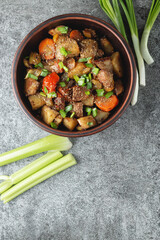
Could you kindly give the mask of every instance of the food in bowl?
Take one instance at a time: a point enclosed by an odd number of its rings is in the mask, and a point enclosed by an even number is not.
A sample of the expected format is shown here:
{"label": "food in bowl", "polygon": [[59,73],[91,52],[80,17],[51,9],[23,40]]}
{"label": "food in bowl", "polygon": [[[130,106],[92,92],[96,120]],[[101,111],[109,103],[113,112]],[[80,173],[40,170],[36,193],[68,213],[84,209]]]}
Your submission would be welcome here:
{"label": "food in bowl", "polygon": [[39,52],[31,52],[24,60],[24,64],[26,68],[26,73],[24,87],[25,96],[27,96],[32,108],[37,113],[37,118],[41,118],[45,123],[53,128],[58,129],[65,128],[71,131],[76,130],[85,130],[96,126],[104,122],[113,111],[119,103],[124,90],[123,77],[124,71],[121,57],[119,52],[114,50],[111,42],[105,37],[99,37],[94,29],[86,28],[81,31],[79,30],[73,30],[67,26],[61,25],[49,30],[50,37],[43,39],[38,46]]}

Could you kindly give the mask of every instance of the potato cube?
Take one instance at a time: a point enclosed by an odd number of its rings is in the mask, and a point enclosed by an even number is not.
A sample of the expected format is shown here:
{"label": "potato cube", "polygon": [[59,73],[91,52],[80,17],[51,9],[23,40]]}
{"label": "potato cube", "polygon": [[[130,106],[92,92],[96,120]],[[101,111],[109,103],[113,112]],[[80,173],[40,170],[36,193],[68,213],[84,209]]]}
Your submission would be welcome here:
{"label": "potato cube", "polygon": [[77,125],[78,124],[77,119],[73,118],[65,117],[63,120],[63,122],[64,126],[70,130],[70,131],[74,130],[74,129]]}
{"label": "potato cube", "polygon": [[79,124],[82,128],[83,129],[87,129],[92,127],[96,125],[96,123],[95,119],[91,116],[84,116],[86,117],[82,117],[78,119],[77,120]]}
{"label": "potato cube", "polygon": [[42,107],[42,109],[41,114],[44,122],[49,125],[52,123],[50,122],[54,122],[53,121],[59,113],[56,111],[45,105]]}
{"label": "potato cube", "polygon": [[31,105],[33,110],[36,110],[45,105],[45,102],[44,97],[39,94],[34,94],[36,95],[32,95],[28,97],[28,99]]}

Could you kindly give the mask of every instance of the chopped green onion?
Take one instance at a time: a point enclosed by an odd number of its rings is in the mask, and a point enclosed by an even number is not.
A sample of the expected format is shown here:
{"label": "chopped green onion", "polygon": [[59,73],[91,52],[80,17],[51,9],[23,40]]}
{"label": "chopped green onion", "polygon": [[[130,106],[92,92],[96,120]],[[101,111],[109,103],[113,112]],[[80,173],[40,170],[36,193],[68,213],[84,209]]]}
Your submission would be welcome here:
{"label": "chopped green onion", "polygon": [[52,150],[53,151],[62,151],[70,149],[72,146],[72,145],[68,138],[62,137],[55,135],[50,135],[48,136],[43,138],[28,144],[18,148],[2,154],[0,154],[0,166],[2,166],[19,160],[25,158],[38,154],[43,152]]}
{"label": "chopped green onion", "polygon": [[85,78],[79,78],[78,83],[79,86],[85,86],[86,85],[85,80]]}
{"label": "chopped green onion", "polygon": [[64,26],[62,27],[58,27],[57,30],[61,32],[63,34],[67,34],[68,30],[68,26]]}
{"label": "chopped green onion", "polygon": [[40,92],[40,95],[44,96],[45,98],[46,96],[46,94],[44,92]]}
{"label": "chopped green onion", "polygon": [[89,126],[92,126],[93,124],[93,122],[87,122],[88,127]]}
{"label": "chopped green onion", "polygon": [[59,82],[59,83],[61,87],[65,87],[66,86],[65,82]]}
{"label": "chopped green onion", "polygon": [[90,95],[90,91],[85,91],[86,96],[87,95]]}
{"label": "chopped green onion", "polygon": [[39,68],[44,68],[44,66],[41,62],[39,63],[36,65],[35,64],[35,68],[41,67]]}
{"label": "chopped green onion", "polygon": [[72,154],[67,154],[67,155],[59,159],[54,162],[43,168],[37,172],[26,178],[12,187],[6,191],[1,195],[1,201],[2,199],[4,203],[6,203],[10,201],[24,192],[45,180],[58,173],[76,164],[76,161]]}
{"label": "chopped green onion", "polygon": [[47,94],[48,99],[49,98],[53,98],[57,97],[57,96],[56,92],[51,92]]}
{"label": "chopped green onion", "polygon": [[62,117],[65,118],[66,117],[66,113],[62,108],[59,112]]}
{"label": "chopped green onion", "polygon": [[92,73],[96,75],[98,74],[99,70],[99,68],[96,68],[96,67],[92,69]]}
{"label": "chopped green onion", "polygon": [[97,108],[93,108],[92,111],[92,116],[95,117],[97,116]]}
{"label": "chopped green onion", "polygon": [[61,47],[60,52],[62,55],[66,57],[67,55],[71,53],[72,52],[66,51],[67,50],[63,47]]}
{"label": "chopped green onion", "polygon": [[79,62],[86,62],[92,58],[93,57],[89,57],[87,58],[82,58],[77,61]]}
{"label": "chopped green onion", "polygon": [[113,95],[113,91],[111,91],[106,94],[105,95],[106,98],[108,98]]}
{"label": "chopped green onion", "polygon": [[88,75],[89,80],[92,80],[92,76],[90,72]]}
{"label": "chopped green onion", "polygon": [[73,118],[75,114],[75,112],[73,112],[70,116],[70,118]]}
{"label": "chopped green onion", "polygon": [[104,89],[96,89],[97,95],[98,96],[104,96],[104,91],[105,93]]}
{"label": "chopped green onion", "polygon": [[86,77],[86,83],[89,83],[90,79],[89,81],[89,77]]}
{"label": "chopped green onion", "polygon": [[65,71],[66,72],[68,72],[68,68],[62,63],[64,62],[60,62],[58,63],[61,69],[63,68]]}
{"label": "chopped green onion", "polygon": [[72,110],[72,104],[69,105],[65,107],[65,111],[68,112]]}
{"label": "chopped green onion", "polygon": [[68,72],[68,69],[64,64],[63,68],[65,72]]}
{"label": "chopped green onion", "polygon": [[44,86],[44,91],[47,95],[48,93],[48,88],[47,90],[46,86]]}
{"label": "chopped green onion", "polygon": [[26,56],[25,59],[29,59],[29,56]]}
{"label": "chopped green onion", "polygon": [[76,75],[74,75],[74,78],[77,83],[79,81],[79,77]]}
{"label": "chopped green onion", "polygon": [[29,176],[37,172],[41,169],[45,167],[51,163],[55,161],[63,156],[60,152],[56,151],[57,152],[49,152],[41,157],[37,159],[31,163],[27,165],[10,176],[4,182],[0,183],[0,194],[1,194],[6,191],[11,187]]}
{"label": "chopped green onion", "polygon": [[88,82],[87,85],[87,89],[91,89],[92,87],[92,82]]}
{"label": "chopped green onion", "polygon": [[82,77],[86,78],[87,76],[88,75],[84,74],[80,77]]}
{"label": "chopped green onion", "polygon": [[69,76],[66,80],[66,82],[69,82],[70,81]]}
{"label": "chopped green onion", "polygon": [[50,124],[52,128],[57,129],[58,127],[56,123],[52,122],[50,123],[52,124]]}
{"label": "chopped green onion", "polygon": [[49,74],[48,70],[46,69],[42,69],[42,71],[40,75],[40,76],[45,77]]}
{"label": "chopped green onion", "polygon": [[85,63],[86,67],[92,68],[93,66],[93,64],[89,63]]}
{"label": "chopped green onion", "polygon": [[35,79],[33,80],[38,80],[38,77],[30,73],[29,72],[27,77],[30,78]]}
{"label": "chopped green onion", "polygon": [[87,107],[86,106],[85,111],[86,111],[88,116],[91,115],[92,109],[93,108]]}

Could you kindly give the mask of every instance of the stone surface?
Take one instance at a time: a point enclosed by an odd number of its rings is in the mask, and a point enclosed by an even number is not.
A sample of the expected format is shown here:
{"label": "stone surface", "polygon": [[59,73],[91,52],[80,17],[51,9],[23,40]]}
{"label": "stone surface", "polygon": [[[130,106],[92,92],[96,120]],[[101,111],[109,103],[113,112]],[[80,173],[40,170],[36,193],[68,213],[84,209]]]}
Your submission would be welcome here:
{"label": "stone surface", "polygon": [[[6,205],[0,203],[0,240],[128,240],[160,240],[160,144],[160,126],[159,122],[160,116],[160,99],[159,95],[160,85],[159,77],[160,55],[160,16],[151,33],[149,44],[149,48],[155,60],[153,66],[146,66],[146,76],[147,86],[140,89],[138,104],[134,107],[130,106],[119,120],[112,126],[106,130],[96,135],[79,139],[71,139],[74,145],[71,151],[78,161],[77,165],[53,177],[23,194]],[[24,0],[0,0],[0,70],[0,151],[4,152],[48,135],[48,134],[37,127],[22,113],[13,95],[11,84],[11,65],[17,47],[28,32],[41,22],[51,17],[61,14],[74,12],[90,14],[110,22],[99,6],[98,0],[82,0],[78,1],[74,0],[51,0],[36,0],[32,1]],[[151,1],[135,0],[136,14],[140,32],[142,31]],[[32,157],[0,168],[0,174],[11,174],[36,158]]]}

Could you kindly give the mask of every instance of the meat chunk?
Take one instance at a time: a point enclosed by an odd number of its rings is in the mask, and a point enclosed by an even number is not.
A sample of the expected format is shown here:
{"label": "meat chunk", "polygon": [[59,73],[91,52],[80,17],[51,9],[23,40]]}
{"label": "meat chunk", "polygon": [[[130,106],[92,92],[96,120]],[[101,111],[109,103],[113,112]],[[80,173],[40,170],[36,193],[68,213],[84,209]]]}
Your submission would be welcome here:
{"label": "meat chunk", "polygon": [[113,66],[113,70],[116,75],[120,78],[123,77],[123,70],[122,61],[120,55],[120,53],[118,52],[116,52],[112,54],[111,58]]}
{"label": "meat chunk", "polygon": [[43,119],[43,120],[46,124],[50,125],[59,113],[56,111],[45,105],[42,107],[41,115]]}
{"label": "meat chunk", "polygon": [[60,61],[64,61],[65,57],[65,56],[62,55],[60,50],[61,50],[62,46],[68,53],[67,58],[71,57],[75,57],[79,55],[80,49],[79,51],[79,47],[76,41],[75,40],[70,38],[66,36],[59,36],[59,37],[56,43],[56,59],[59,59]]}
{"label": "meat chunk", "polygon": [[114,84],[113,73],[110,72],[105,70],[100,70],[97,76],[98,80],[103,84],[105,91],[106,91],[108,92],[113,90],[114,88]]}
{"label": "meat chunk", "polygon": [[66,27],[64,25],[60,25],[56,27],[57,28],[51,29],[49,30],[48,33],[53,36],[56,34],[61,35],[69,35],[71,31],[71,30],[69,27],[67,33],[63,34],[65,33],[61,33],[61,31],[59,31],[59,27],[60,28]]}
{"label": "meat chunk", "polygon": [[74,68],[75,68],[76,63],[74,58],[69,58],[66,60],[66,64],[65,64],[68,69],[71,70]]}
{"label": "meat chunk", "polygon": [[102,87],[102,83],[99,82],[101,81],[93,79],[91,80],[93,85],[93,89],[101,89]]}
{"label": "meat chunk", "polygon": [[61,73],[64,71],[62,70],[64,69],[60,68],[59,63],[60,61],[55,59],[53,60],[46,60],[46,62],[43,62],[44,68],[51,72]]}
{"label": "meat chunk", "polygon": [[[74,77],[75,75],[80,76],[86,73],[86,67],[84,63],[79,62],[77,63],[76,64],[75,68],[74,68],[68,72],[68,77],[72,79],[74,79]],[[89,70],[90,72],[90,69]]]}
{"label": "meat chunk", "polygon": [[103,50],[102,49],[98,49],[97,51],[96,58],[99,58],[103,56],[104,54]]}
{"label": "meat chunk", "polygon": [[94,58],[96,56],[98,48],[98,45],[96,41],[92,39],[85,39],[81,41],[80,44],[81,48],[80,57],[82,58],[86,58],[90,57]]}
{"label": "meat chunk", "polygon": [[61,109],[63,109],[64,111],[65,107],[65,98],[59,93],[58,92],[57,96],[54,101],[56,109],[59,111]]}
{"label": "meat chunk", "polygon": [[82,101],[83,105],[88,106],[93,106],[94,104],[94,95],[89,95],[88,98]]}
{"label": "meat chunk", "polygon": [[73,102],[72,107],[73,105],[73,112],[75,112],[75,115],[78,117],[83,117],[83,106],[82,102]]}
{"label": "meat chunk", "polygon": [[109,112],[102,111],[98,109],[97,110],[97,116],[95,118],[98,124],[102,123],[102,122],[108,118],[109,114]]}
{"label": "meat chunk", "polygon": [[71,88],[63,87],[59,87],[58,90],[65,99],[67,102],[68,102],[72,101],[72,89]]}
{"label": "meat chunk", "polygon": [[96,37],[96,33],[95,30],[91,29],[85,28],[83,31],[84,36],[87,38],[95,38]]}
{"label": "meat chunk", "polygon": [[38,64],[42,61],[41,60],[40,54],[39,54],[36,52],[31,52],[29,58],[29,64],[37,65]]}
{"label": "meat chunk", "polygon": [[113,72],[113,67],[111,59],[108,57],[104,57],[106,58],[102,58],[94,61],[94,62],[100,69],[110,71],[108,72]]}
{"label": "meat chunk", "polygon": [[76,102],[84,100],[88,98],[88,95],[85,94],[86,90],[87,91],[89,90],[85,87],[77,86],[77,85],[73,87],[72,90],[73,90],[72,99],[74,101],[78,101]]}
{"label": "meat chunk", "polygon": [[124,87],[122,82],[119,78],[116,82],[115,80],[115,89],[114,89],[117,96],[121,94],[124,90]]}
{"label": "meat chunk", "polygon": [[27,96],[28,96],[36,94],[36,93],[39,88],[40,84],[37,80],[30,78],[26,78],[28,79],[25,79],[24,89],[26,97]]}
{"label": "meat chunk", "polygon": [[108,39],[104,37],[105,38],[101,38],[100,41],[102,48],[104,51],[106,55],[111,55],[114,51],[114,49],[112,45],[108,40]]}

